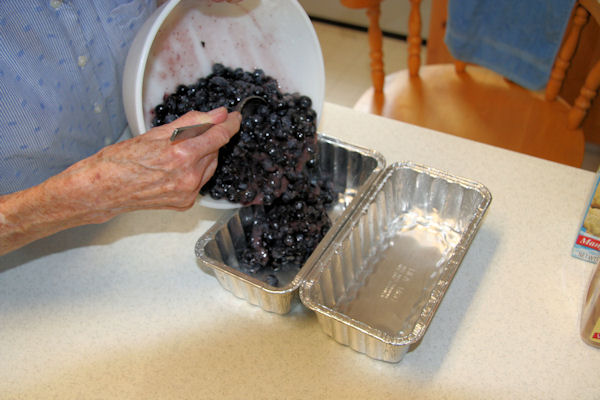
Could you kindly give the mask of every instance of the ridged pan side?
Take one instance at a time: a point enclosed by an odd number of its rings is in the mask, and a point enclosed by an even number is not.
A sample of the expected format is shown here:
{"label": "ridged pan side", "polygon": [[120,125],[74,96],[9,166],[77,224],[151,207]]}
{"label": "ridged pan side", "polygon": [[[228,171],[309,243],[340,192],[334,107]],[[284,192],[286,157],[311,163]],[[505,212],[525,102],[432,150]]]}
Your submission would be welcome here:
{"label": "ridged pan side", "polygon": [[374,359],[389,362],[399,362],[408,350],[409,346],[397,346],[390,344],[382,343],[380,339],[369,335],[362,331],[358,330],[342,321],[340,321],[323,314],[317,313],[318,320],[322,330],[328,335],[341,344],[345,345],[357,352],[362,353]]}
{"label": "ridged pan side", "polygon": [[394,164],[384,172],[360,203],[356,212],[311,272],[300,290],[300,298],[306,306],[316,311],[324,331],[338,341],[374,358],[392,362],[399,361],[410,345],[420,340],[425,332],[471,242],[491,199],[490,193],[483,185],[433,169],[412,163]]}

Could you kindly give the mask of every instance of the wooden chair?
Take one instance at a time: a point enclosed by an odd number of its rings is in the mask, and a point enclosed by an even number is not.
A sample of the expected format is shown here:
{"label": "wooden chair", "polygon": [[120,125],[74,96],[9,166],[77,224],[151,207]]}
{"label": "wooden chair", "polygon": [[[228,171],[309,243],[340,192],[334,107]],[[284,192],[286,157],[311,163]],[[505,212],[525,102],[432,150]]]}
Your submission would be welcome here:
{"label": "wooden chair", "polygon": [[412,0],[409,18],[408,53],[408,68],[385,77],[383,68],[382,35],[379,25],[380,5],[382,0],[340,0],[344,6],[357,9],[366,8],[369,19],[369,39],[373,87],[366,91],[355,105],[355,109],[388,117],[481,142],[580,168],[583,159],[585,143],[584,135],[580,127],[600,84],[600,61],[596,63],[589,73],[579,96],[572,107],[557,95],[576,48],[580,33],[590,14],[600,22],[600,3],[596,0],[580,0],[576,3],[571,22],[544,93],[528,90],[485,68],[456,61],[454,65],[446,64],[420,66],[421,36],[420,0]]}

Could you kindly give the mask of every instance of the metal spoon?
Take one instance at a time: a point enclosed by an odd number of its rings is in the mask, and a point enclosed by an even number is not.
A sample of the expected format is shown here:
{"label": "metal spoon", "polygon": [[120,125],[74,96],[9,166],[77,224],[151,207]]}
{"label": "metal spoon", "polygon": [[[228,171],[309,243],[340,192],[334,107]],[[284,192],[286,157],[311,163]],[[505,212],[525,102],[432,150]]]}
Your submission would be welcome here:
{"label": "metal spoon", "polygon": [[[171,142],[179,141],[199,136],[215,125],[212,123],[204,123],[200,124],[175,128],[170,139]],[[236,106],[234,110],[240,112],[242,115],[242,119],[245,116],[256,112],[259,106],[263,104],[267,104],[263,98],[258,96],[250,96],[241,100]]]}

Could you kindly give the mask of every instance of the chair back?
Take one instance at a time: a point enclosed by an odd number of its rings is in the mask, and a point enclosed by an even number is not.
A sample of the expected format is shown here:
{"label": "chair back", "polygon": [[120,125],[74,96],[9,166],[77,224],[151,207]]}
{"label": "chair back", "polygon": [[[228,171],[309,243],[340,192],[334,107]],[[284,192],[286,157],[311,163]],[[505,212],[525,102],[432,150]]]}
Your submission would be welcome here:
{"label": "chair back", "polygon": [[342,4],[351,8],[366,8],[369,19],[369,35],[372,87],[356,102],[355,109],[362,110],[516,151],[579,167],[583,160],[585,142],[581,125],[600,84],[600,61],[596,62],[587,75],[579,95],[572,106],[558,96],[577,46],[582,29],[591,16],[599,22],[600,0],[577,0],[571,14],[569,26],[563,39],[544,91],[528,90],[485,68],[455,59],[453,65],[421,65],[422,22],[420,10],[421,0],[410,0],[407,69],[385,76],[384,71],[381,30],[379,26],[380,5],[383,0],[341,0]]}

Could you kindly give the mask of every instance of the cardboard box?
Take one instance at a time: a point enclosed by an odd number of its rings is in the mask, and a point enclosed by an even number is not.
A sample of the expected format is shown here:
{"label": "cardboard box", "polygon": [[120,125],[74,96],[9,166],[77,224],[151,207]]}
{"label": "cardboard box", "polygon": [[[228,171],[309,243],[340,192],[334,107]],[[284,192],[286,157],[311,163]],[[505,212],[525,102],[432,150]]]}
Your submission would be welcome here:
{"label": "cardboard box", "polygon": [[582,259],[589,262],[596,263],[600,262],[600,190],[599,186],[600,178],[600,169],[596,174],[596,178],[587,204],[586,209],[572,252],[572,256]]}

